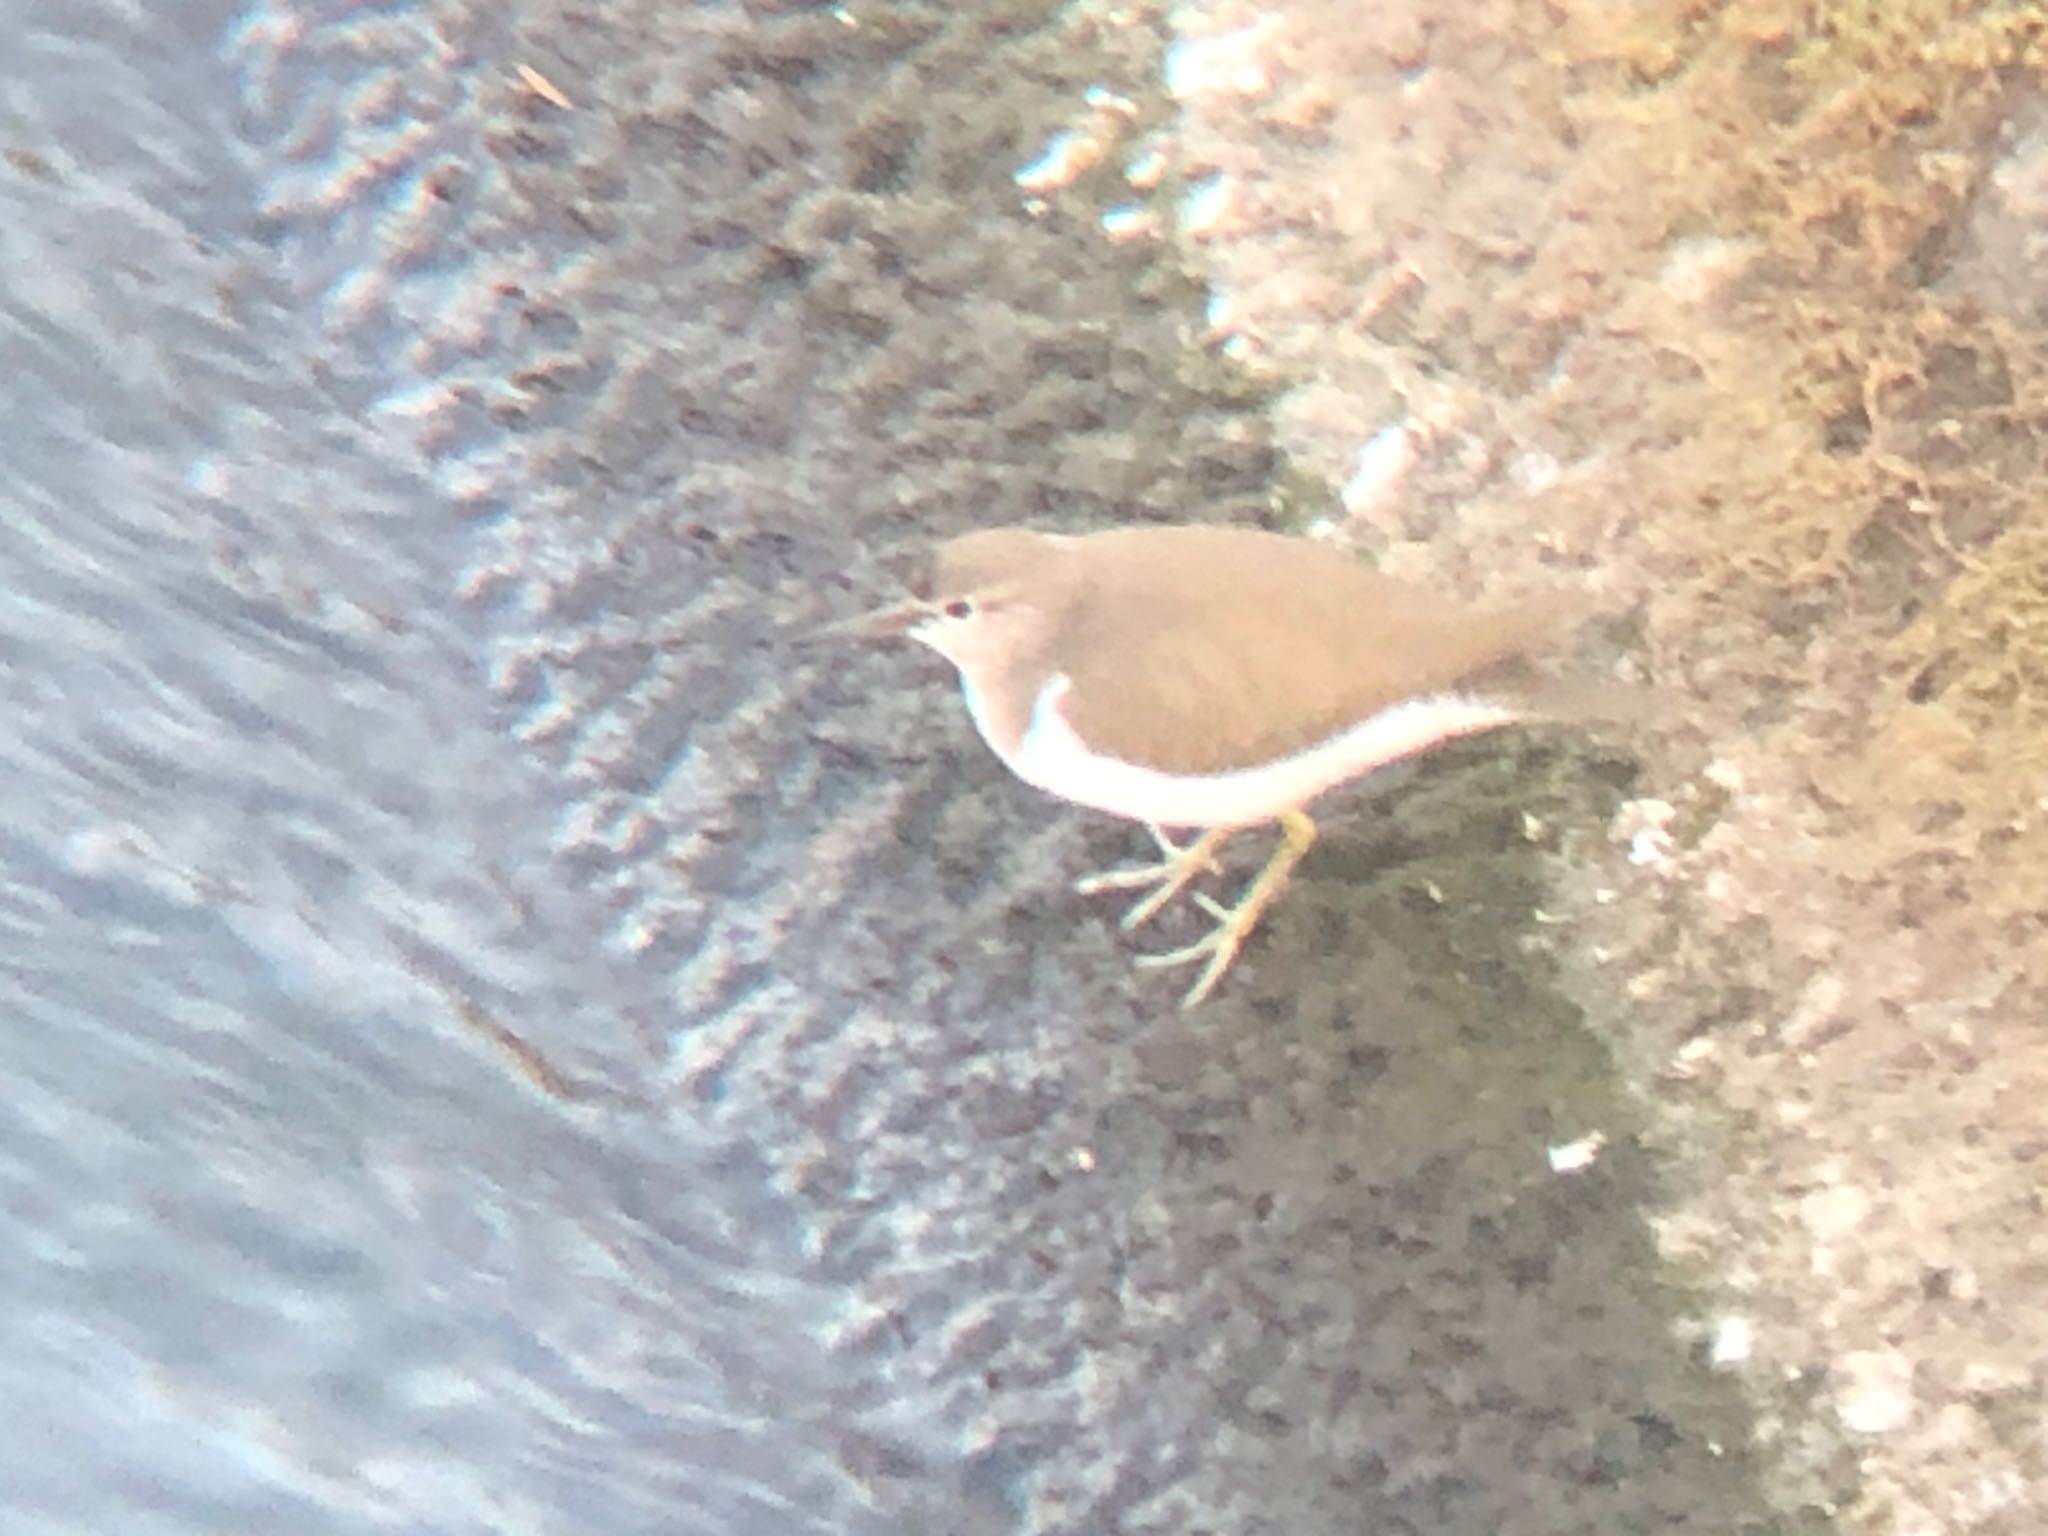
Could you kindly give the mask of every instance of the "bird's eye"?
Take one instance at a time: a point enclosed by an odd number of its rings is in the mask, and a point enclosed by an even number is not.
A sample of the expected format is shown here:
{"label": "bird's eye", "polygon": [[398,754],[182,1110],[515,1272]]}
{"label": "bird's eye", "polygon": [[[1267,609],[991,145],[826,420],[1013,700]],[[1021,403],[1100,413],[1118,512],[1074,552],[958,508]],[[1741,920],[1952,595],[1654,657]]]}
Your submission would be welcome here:
{"label": "bird's eye", "polygon": [[944,604],[942,611],[945,617],[957,621],[965,621],[975,614],[975,605],[971,599],[962,597],[953,599]]}

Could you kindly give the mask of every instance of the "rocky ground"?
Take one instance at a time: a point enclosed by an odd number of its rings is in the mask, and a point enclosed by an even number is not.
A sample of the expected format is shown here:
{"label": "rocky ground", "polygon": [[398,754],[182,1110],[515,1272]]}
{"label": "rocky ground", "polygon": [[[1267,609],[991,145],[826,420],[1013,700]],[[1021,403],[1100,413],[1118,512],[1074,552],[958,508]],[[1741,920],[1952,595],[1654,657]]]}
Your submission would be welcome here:
{"label": "rocky ground", "polygon": [[[1566,837],[1557,908],[1542,915],[1579,1002],[1650,1104],[1671,1175],[1659,1242],[1702,1299],[1693,1347],[1742,1381],[1784,1507],[1828,1511],[1843,1531],[2034,1531],[2048,1509],[2048,1259],[2038,1158],[2048,1146],[2043,930],[2048,924],[2048,525],[2042,445],[2048,430],[2048,95],[2041,80],[2048,21],[2038,6],[1422,3],[1204,0],[1171,9],[1170,117],[1153,123],[1133,103],[1091,102],[1042,188],[1110,172],[1133,184],[1116,238],[1174,240],[1211,289],[1209,348],[1273,380],[1279,426],[1318,531],[1479,591],[1574,583],[1594,594],[1600,662],[1650,701],[1630,737],[1643,773],[1603,836]],[[1089,24],[1142,23],[1129,9]]]}

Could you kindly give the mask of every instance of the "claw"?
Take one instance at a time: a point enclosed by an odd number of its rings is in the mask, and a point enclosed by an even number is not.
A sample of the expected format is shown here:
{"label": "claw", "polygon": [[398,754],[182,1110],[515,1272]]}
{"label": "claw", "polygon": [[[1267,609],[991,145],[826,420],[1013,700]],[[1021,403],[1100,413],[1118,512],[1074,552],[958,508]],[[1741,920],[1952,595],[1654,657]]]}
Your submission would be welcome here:
{"label": "claw", "polygon": [[1090,895],[1113,890],[1153,889],[1126,912],[1119,924],[1121,931],[1132,932],[1152,917],[1202,873],[1219,871],[1213,854],[1232,828],[1209,829],[1187,845],[1175,844],[1160,828],[1148,824],[1147,828],[1163,856],[1152,864],[1108,871],[1080,879],[1073,888],[1080,894]]}

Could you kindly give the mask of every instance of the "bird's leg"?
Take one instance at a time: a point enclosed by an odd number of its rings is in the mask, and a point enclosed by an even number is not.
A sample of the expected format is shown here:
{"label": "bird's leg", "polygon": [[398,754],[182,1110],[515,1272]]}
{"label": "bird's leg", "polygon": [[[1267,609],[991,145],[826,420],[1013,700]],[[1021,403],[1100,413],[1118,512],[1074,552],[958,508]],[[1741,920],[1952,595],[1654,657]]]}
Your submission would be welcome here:
{"label": "bird's leg", "polygon": [[1074,888],[1079,894],[1090,895],[1105,891],[1156,888],[1129,909],[1119,923],[1121,931],[1130,932],[1146,922],[1202,872],[1217,870],[1214,852],[1232,828],[1209,829],[1185,846],[1174,843],[1158,826],[1147,823],[1147,829],[1159,847],[1161,859],[1150,864],[1100,873],[1078,880]]}
{"label": "bird's leg", "polygon": [[1282,839],[1262,870],[1233,906],[1226,908],[1199,893],[1194,898],[1216,921],[1216,927],[1200,941],[1167,953],[1140,956],[1136,962],[1142,966],[1159,967],[1185,964],[1208,956],[1208,962],[1182,1002],[1182,1009],[1192,1008],[1210,994],[1265,911],[1280,894],[1292,870],[1314,843],[1317,831],[1309,816],[1296,808],[1279,816]]}

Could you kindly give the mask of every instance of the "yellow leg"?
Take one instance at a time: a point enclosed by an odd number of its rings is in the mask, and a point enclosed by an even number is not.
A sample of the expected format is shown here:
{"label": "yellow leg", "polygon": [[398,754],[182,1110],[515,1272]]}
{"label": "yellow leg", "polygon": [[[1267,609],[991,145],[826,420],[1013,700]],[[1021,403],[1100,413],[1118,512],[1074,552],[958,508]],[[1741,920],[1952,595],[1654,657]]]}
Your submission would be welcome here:
{"label": "yellow leg", "polygon": [[1073,888],[1084,896],[1112,890],[1129,890],[1156,887],[1126,912],[1119,925],[1125,933],[1137,929],[1184,889],[1200,873],[1217,870],[1214,853],[1231,829],[1210,829],[1185,846],[1175,844],[1157,826],[1146,825],[1160,850],[1162,859],[1152,864],[1104,872],[1078,880]]}
{"label": "yellow leg", "polygon": [[[1195,899],[1216,921],[1216,927],[1200,941],[1167,953],[1139,956],[1138,965],[1160,967],[1186,964],[1206,956],[1209,961],[1182,1001],[1183,1010],[1196,1006],[1212,991],[1265,911],[1282,891],[1291,872],[1317,838],[1315,824],[1302,810],[1291,810],[1278,817],[1282,834],[1280,842],[1262,870],[1232,907],[1227,908],[1197,893]],[[1217,833],[1212,831],[1193,847],[1199,848]]]}

